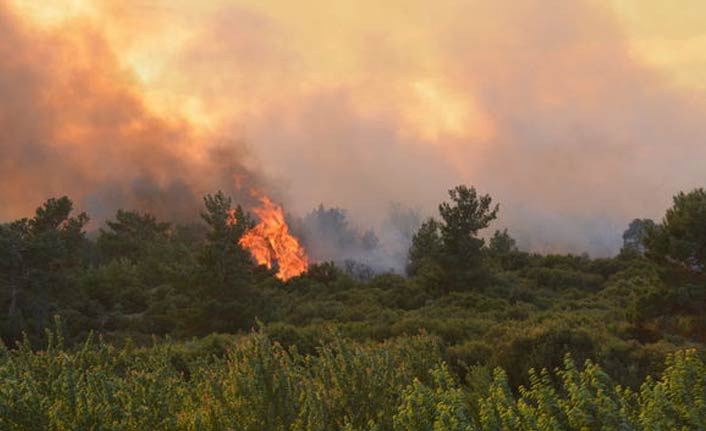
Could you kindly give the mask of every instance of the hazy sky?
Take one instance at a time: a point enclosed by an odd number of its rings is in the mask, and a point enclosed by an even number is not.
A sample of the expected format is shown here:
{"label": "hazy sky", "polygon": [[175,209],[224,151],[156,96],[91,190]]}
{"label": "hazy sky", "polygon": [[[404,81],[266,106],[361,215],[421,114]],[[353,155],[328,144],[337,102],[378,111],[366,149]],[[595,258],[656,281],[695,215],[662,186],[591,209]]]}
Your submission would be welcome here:
{"label": "hazy sky", "polygon": [[145,206],[162,214],[189,212],[198,195],[231,185],[233,173],[267,189],[293,213],[302,214],[321,203],[349,208],[352,218],[363,226],[379,223],[392,200],[430,212],[449,188],[463,181],[491,194],[502,206],[497,228],[507,226],[526,248],[608,254],[620,244],[620,234],[632,217],[660,217],[675,192],[706,184],[706,3],[702,1],[618,0],[379,1],[167,0],[54,0],[50,2],[0,0],[0,150],[0,220],[25,215],[49,195],[70,194],[86,210],[108,216],[115,206]]}

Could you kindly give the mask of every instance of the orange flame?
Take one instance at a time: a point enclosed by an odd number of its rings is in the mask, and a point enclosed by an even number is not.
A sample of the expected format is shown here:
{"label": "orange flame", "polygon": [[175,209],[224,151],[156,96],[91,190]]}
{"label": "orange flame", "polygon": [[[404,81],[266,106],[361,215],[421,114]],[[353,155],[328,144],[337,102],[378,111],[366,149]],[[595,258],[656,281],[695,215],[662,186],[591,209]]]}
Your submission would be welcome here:
{"label": "orange flame", "polygon": [[259,264],[271,269],[276,264],[278,268],[277,277],[283,280],[287,280],[304,272],[308,266],[308,259],[305,251],[296,238],[289,233],[289,228],[285,220],[282,207],[274,203],[267,196],[260,196],[261,206],[254,208],[253,211],[261,221],[241,238],[240,244],[248,250]]}
{"label": "orange flame", "polygon": [[226,221],[227,224],[230,225],[234,225],[237,223],[236,210],[234,209],[230,209],[228,212],[228,217]]}

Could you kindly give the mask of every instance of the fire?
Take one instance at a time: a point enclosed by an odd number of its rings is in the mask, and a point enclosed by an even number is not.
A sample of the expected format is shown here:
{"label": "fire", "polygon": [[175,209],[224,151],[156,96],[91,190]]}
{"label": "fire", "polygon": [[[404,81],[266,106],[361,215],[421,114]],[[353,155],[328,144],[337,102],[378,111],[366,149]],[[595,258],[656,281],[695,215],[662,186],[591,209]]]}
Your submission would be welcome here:
{"label": "fire", "polygon": [[276,276],[285,281],[306,271],[308,264],[308,259],[304,249],[296,238],[290,234],[288,225],[285,220],[282,207],[265,196],[260,196],[261,205],[251,210],[259,217],[259,223],[247,232],[240,240],[240,244],[248,250],[259,264],[264,265],[271,269],[277,264],[278,271]]}

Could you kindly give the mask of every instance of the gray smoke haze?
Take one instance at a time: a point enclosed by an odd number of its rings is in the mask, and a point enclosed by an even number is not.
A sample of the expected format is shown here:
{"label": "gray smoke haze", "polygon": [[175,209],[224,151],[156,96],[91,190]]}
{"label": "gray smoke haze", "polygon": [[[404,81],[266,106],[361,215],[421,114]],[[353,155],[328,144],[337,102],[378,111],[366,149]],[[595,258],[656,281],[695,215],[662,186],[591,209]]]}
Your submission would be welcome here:
{"label": "gray smoke haze", "polygon": [[404,273],[407,262],[407,253],[414,234],[421,223],[421,217],[418,211],[404,207],[398,203],[390,205],[384,224],[375,231],[371,229],[363,230],[352,224],[348,218],[346,210],[339,208],[327,208],[322,204],[308,213],[305,217],[292,219],[293,232],[300,238],[311,260],[315,262],[331,261],[354,275],[364,278],[370,274],[390,272]]}

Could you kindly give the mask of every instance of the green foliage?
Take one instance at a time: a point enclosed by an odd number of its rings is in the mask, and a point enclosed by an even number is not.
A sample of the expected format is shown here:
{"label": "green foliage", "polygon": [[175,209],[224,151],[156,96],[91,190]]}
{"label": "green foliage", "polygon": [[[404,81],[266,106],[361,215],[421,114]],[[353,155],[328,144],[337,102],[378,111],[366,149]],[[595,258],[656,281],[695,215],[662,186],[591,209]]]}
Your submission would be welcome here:
{"label": "green foliage", "polygon": [[54,430],[98,429],[105,430],[293,430],[368,429],[372,426],[390,429],[402,393],[407,384],[416,378],[429,382],[428,370],[441,360],[431,338],[423,337],[407,338],[371,346],[351,343],[338,338],[319,347],[315,356],[302,355],[295,349],[287,350],[258,333],[242,338],[224,358],[189,355],[189,345],[164,343],[145,349],[136,349],[129,345],[120,350],[102,342],[95,344],[90,340],[73,351],[65,349],[61,336],[50,333],[47,350],[36,354],[26,342],[14,350],[0,349],[0,429],[19,430],[49,429]]}
{"label": "green foliage", "polygon": [[248,252],[239,243],[240,239],[252,225],[250,218],[239,205],[232,209],[232,200],[219,191],[217,194],[204,196],[205,210],[201,213],[201,217],[208,226],[207,243],[201,254],[201,263],[203,267],[203,276],[207,277],[217,292],[225,294],[234,290],[237,284],[244,285],[251,282],[252,259]]}
{"label": "green foliage", "polygon": [[693,350],[681,351],[667,357],[665,370],[659,378],[647,378],[636,391],[619,386],[595,363],[587,360],[581,370],[568,355],[555,370],[530,371],[529,384],[513,391],[503,370],[496,368],[491,377],[485,369],[472,369],[466,384],[460,384],[441,357],[435,340],[425,336],[407,337],[376,344],[355,343],[334,335],[331,341],[318,345],[315,355],[303,355],[293,348],[287,349],[258,332],[227,343],[229,351],[224,356],[220,347],[212,355],[214,338],[197,343],[159,343],[147,348],[135,348],[131,343],[122,348],[89,338],[84,344],[68,350],[59,332],[49,332],[46,350],[36,353],[26,340],[12,351],[0,346],[0,429],[18,431],[44,429],[61,431],[91,429],[131,431],[144,430],[330,430],[460,431],[477,430],[682,430],[703,429],[706,425],[706,364]]}
{"label": "green foliage", "polygon": [[439,205],[439,213],[444,222],[439,226],[443,245],[443,255],[442,262],[444,267],[452,276],[456,275],[451,282],[463,284],[477,282],[482,268],[484,239],[478,238],[478,232],[488,226],[490,222],[496,218],[498,210],[498,205],[492,206],[492,198],[488,195],[479,196],[474,188],[461,185],[449,191],[451,202],[445,202]]}
{"label": "green foliage", "polygon": [[84,227],[88,222],[88,216],[83,212],[72,218],[73,202],[66,197],[50,199],[37,209],[34,217],[30,219],[22,219],[0,226],[0,289],[0,299],[3,307],[7,312],[2,320],[3,338],[9,341],[19,338],[19,329],[29,330],[34,335],[41,334],[51,313],[57,311],[57,303],[62,302],[66,304],[74,302],[77,292],[72,291],[67,277],[68,273],[81,265],[85,256],[86,245]]}
{"label": "green foliage", "polygon": [[[685,236],[676,227],[695,220],[692,198],[655,230],[669,243],[689,244],[688,258],[680,263],[674,250],[660,256],[625,250],[613,258],[592,259],[586,255],[544,255],[518,251],[507,231],[496,231],[486,247],[479,235],[498,212],[488,196],[478,196],[473,188],[457,187],[440,210],[442,218],[425,221],[414,236],[409,254],[409,277],[326,263],[312,264],[308,272],[285,282],[255,263],[238,242],[252,223],[247,214],[222,193],[206,196],[201,225],[169,225],[147,214],[121,211],[91,240],[84,235],[85,215],[72,217],[68,198],[47,201],[32,218],[0,225],[0,334],[12,349],[0,351],[0,429],[206,429],[281,430],[690,429],[702,428],[703,363],[706,323],[706,288],[698,263],[698,229]],[[51,314],[62,315],[66,340],[54,336],[46,348],[43,330]],[[83,344],[90,331],[98,331],[103,341]],[[584,368],[566,360],[568,353]],[[247,335],[256,326],[262,332]]]}
{"label": "green foliage", "polygon": [[681,192],[673,197],[673,206],[668,209],[661,224],[649,230],[646,240],[648,254],[655,259],[680,264],[685,270],[701,273],[706,269],[706,223],[706,189],[699,188],[687,193]]}
{"label": "green foliage", "polygon": [[627,230],[623,234],[623,247],[621,251],[623,253],[637,253],[642,254],[645,250],[645,243],[649,234],[656,228],[654,221],[650,219],[639,219],[635,218],[630,224]]}
{"label": "green foliage", "polygon": [[433,265],[441,259],[443,243],[440,234],[440,223],[432,218],[430,218],[423,222],[413,237],[409,252],[407,271],[411,276],[418,275],[423,272],[426,266]]}
{"label": "green foliage", "polygon": [[[432,218],[422,224],[412,240],[409,256],[408,273],[412,275],[423,275],[443,291],[463,289],[484,284],[487,274],[484,265],[484,240],[478,237],[479,231],[487,227],[497,216],[498,205],[492,206],[492,198],[488,195],[479,196],[474,188],[460,185],[449,191],[450,202],[444,202],[439,205],[440,222]],[[443,270],[443,279],[436,280],[439,270]],[[507,235],[506,241],[511,241]]]}
{"label": "green foliage", "polygon": [[107,229],[100,229],[99,235],[97,239],[97,246],[107,259],[120,258],[127,258],[133,260],[138,260],[143,256],[145,247],[158,240],[163,240],[167,238],[171,227],[170,223],[158,222],[155,217],[149,214],[140,214],[136,212],[118,210],[115,221],[106,221]]}
{"label": "green foliage", "polygon": [[507,229],[505,229],[502,231],[496,230],[490,240],[488,246],[490,252],[495,255],[503,255],[518,251],[515,239],[508,234]]}
{"label": "green foliage", "polygon": [[433,382],[433,387],[428,387],[416,379],[404,392],[402,401],[394,418],[394,431],[416,431],[420,430],[439,431],[453,430],[464,431],[471,431],[476,429],[471,418],[466,401],[466,394],[455,382],[447,367],[442,363],[432,370]]}

